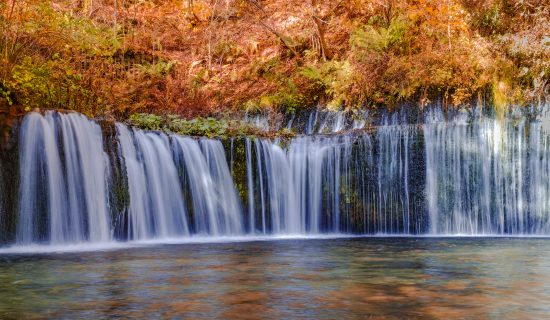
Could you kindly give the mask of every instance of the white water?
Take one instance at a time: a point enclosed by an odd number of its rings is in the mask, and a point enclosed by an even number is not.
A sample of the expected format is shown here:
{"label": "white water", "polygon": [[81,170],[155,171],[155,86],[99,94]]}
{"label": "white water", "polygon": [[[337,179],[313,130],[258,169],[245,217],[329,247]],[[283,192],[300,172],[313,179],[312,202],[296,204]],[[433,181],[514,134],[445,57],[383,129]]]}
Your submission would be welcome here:
{"label": "white water", "polygon": [[217,236],[242,234],[244,230],[240,204],[236,192],[227,164],[223,147],[219,141],[206,139],[197,140],[186,137],[174,136],[172,138],[175,146],[174,150],[180,167],[184,170],[191,195],[194,219],[195,233]]}
{"label": "white water", "polygon": [[265,140],[260,140],[255,140],[256,160],[258,168],[255,174],[259,181],[259,190],[255,190],[249,185],[249,190],[252,188],[254,194],[258,194],[260,198],[261,215],[258,221],[254,221],[252,225],[258,226],[260,232],[264,234],[270,231],[276,234],[286,233],[289,234],[297,234],[303,231],[302,220],[298,212],[298,204],[295,192],[288,160],[282,148],[277,145]]}
{"label": "white water", "polygon": [[146,239],[158,237],[165,237],[184,236],[189,234],[186,210],[182,196],[182,192],[171,150],[167,135],[137,130],[131,133],[124,125],[118,124],[117,128],[122,150],[122,162],[126,164],[130,200],[129,214],[128,212],[129,237],[133,239]]}
{"label": "white water", "polygon": [[286,116],[286,119],[276,118],[269,121],[269,114],[245,115],[243,120],[254,126],[258,129],[265,132],[276,131],[283,127],[292,131],[309,135],[314,134],[322,134],[337,133],[345,131],[362,129],[366,126],[369,114],[368,111],[347,111],[343,110],[335,111],[329,111],[315,109],[299,120],[304,114],[298,115],[295,113]]}
{"label": "white water", "polygon": [[[544,121],[528,121],[525,116],[508,117],[502,122],[478,115],[472,118],[462,113],[446,122],[440,109],[426,113],[426,124],[420,129],[395,115],[385,118],[374,134],[361,133],[299,136],[287,142],[265,139],[231,140],[231,149],[227,152],[220,140],[200,139],[132,129],[116,123],[115,150],[106,150],[99,125],[79,114],[29,113],[21,125],[19,204],[12,243],[19,245],[78,245],[130,240],[136,242],[178,239],[273,236],[313,236],[330,234],[435,235],[550,235],[550,138]],[[306,131],[325,131],[366,125],[345,120],[344,113],[325,115],[313,112],[307,120]],[[110,162],[107,151],[120,163],[123,178],[122,191],[113,187]],[[122,211],[108,206],[117,197],[124,197]]]}
{"label": "white water", "polygon": [[108,161],[103,148],[100,126],[79,114],[60,114],[48,112],[45,116],[31,112],[22,123],[20,150],[20,196],[17,229],[17,243],[41,242],[60,243],[89,241],[96,242],[109,241],[111,237],[106,185]]}
{"label": "white water", "polygon": [[426,151],[427,199],[431,224],[430,230],[431,234],[550,234],[550,137],[544,132],[540,120],[529,123],[524,118],[499,120],[487,118],[476,119],[473,124],[467,124],[463,115],[448,123],[443,121],[442,114],[436,110],[430,114],[424,129]]}
{"label": "white water", "polygon": [[379,149],[377,162],[378,164],[378,174],[377,178],[378,186],[377,190],[378,196],[378,206],[379,216],[377,229],[381,232],[393,234],[396,233],[403,233],[410,234],[413,228],[411,225],[411,197],[409,187],[409,165],[410,141],[415,129],[399,123],[396,113],[392,118],[386,121],[385,124],[378,129],[377,136]]}
{"label": "white water", "polygon": [[[410,141],[414,136],[414,127],[399,125],[397,119],[393,119],[385,126],[379,128],[374,145],[370,135],[355,137],[348,135],[324,136],[301,136],[293,139],[284,150],[272,142],[265,140],[245,141],[248,165],[247,170],[247,182],[249,213],[254,208],[262,214],[251,220],[250,225],[260,226],[263,233],[270,229],[269,221],[265,228],[265,217],[276,217],[271,229],[273,233],[295,233],[308,234],[350,232],[369,233],[382,232],[390,234],[419,232],[418,220],[411,219],[413,208],[409,185]],[[276,221],[291,221],[291,225],[287,224],[283,230]],[[279,207],[289,208],[280,213]],[[252,165],[251,159],[256,159],[256,166]],[[255,143],[255,148],[249,147]]]}

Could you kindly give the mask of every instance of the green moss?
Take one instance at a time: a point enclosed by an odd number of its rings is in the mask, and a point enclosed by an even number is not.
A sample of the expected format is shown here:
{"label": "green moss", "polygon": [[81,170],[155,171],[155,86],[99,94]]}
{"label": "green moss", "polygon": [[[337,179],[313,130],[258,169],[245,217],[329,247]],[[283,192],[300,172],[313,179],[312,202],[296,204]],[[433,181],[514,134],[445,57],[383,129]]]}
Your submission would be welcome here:
{"label": "green moss", "polygon": [[294,137],[295,133],[285,128],[282,129],[278,132],[265,132],[250,123],[241,120],[225,119],[218,119],[210,117],[199,117],[191,119],[184,119],[175,115],[161,116],[148,113],[137,113],[131,115],[127,121],[128,125],[147,130],[160,130],[188,136],[205,136],[211,138],[243,137],[246,136],[252,137],[256,136],[269,137],[276,136],[286,138]]}
{"label": "green moss", "polygon": [[172,132],[184,135],[199,136],[206,136],[210,137],[223,136],[227,135],[229,126],[226,120],[219,120],[211,117],[205,118],[195,118],[190,120],[182,119],[176,116],[169,116],[167,120],[165,128]]}

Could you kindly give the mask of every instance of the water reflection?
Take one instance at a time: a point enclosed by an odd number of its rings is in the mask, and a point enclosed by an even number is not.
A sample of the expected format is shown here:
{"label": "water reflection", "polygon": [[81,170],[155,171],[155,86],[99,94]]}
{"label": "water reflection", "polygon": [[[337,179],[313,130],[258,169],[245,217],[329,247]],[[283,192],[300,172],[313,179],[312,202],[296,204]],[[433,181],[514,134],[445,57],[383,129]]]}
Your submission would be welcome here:
{"label": "water reflection", "polygon": [[102,252],[53,254],[29,256],[7,255],[0,257],[0,318],[193,318],[312,318],[316,319],[411,318],[548,318],[550,314],[550,254],[549,239],[503,239],[364,238],[359,239],[305,240],[215,244],[170,245]]}

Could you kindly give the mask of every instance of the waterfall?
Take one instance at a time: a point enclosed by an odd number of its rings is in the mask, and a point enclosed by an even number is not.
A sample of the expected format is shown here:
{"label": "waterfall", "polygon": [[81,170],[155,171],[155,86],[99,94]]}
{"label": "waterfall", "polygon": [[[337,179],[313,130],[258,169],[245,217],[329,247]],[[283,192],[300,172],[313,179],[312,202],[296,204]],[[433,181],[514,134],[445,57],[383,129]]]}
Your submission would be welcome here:
{"label": "waterfall", "polygon": [[44,116],[33,112],[25,117],[21,127],[20,158],[20,196],[17,229],[17,242],[22,243],[40,242],[61,243],[89,241],[98,242],[108,241],[111,237],[107,204],[107,174],[108,160],[103,148],[102,135],[100,126],[77,113],[61,114],[49,112]]}
{"label": "waterfall", "polygon": [[189,231],[186,213],[180,184],[175,163],[173,159],[168,137],[163,134],[138,130],[131,132],[122,124],[117,124],[117,129],[121,145],[121,160],[126,166],[130,201],[128,213],[128,234],[131,239],[146,239],[158,237],[172,237],[189,235]]}
{"label": "waterfall", "polygon": [[378,204],[379,216],[378,220],[379,224],[378,229],[382,232],[390,234],[401,233],[410,234],[412,230],[411,223],[411,198],[409,184],[409,162],[410,138],[414,133],[414,128],[411,129],[407,124],[402,124],[395,113],[391,119],[386,119],[385,124],[378,129],[377,136],[379,149],[377,162],[378,164],[378,174],[377,178],[378,190]]}
{"label": "waterfall", "polygon": [[[293,140],[288,148],[288,156],[290,163],[290,171],[292,175],[292,182],[298,205],[296,209],[299,214],[300,220],[300,232],[318,233],[323,231],[336,232],[340,231],[340,183],[342,174],[341,161],[348,162],[341,157],[349,157],[349,143],[346,143],[347,137],[324,138],[309,137],[305,136]],[[332,219],[324,224],[323,203],[331,210]],[[329,196],[324,196],[323,186],[328,188]],[[327,225],[324,231],[323,224]]]}
{"label": "waterfall", "polygon": [[245,145],[247,176],[247,185],[248,199],[247,197],[248,205],[248,221],[249,229],[250,233],[256,233],[256,226],[254,198],[254,188],[252,172],[253,169],[252,164],[252,150],[250,138],[245,140]]}
{"label": "waterfall", "polygon": [[540,121],[527,122],[525,118],[499,120],[483,117],[467,122],[464,114],[449,122],[445,122],[440,111],[435,111],[430,114],[424,129],[426,151],[427,199],[431,223],[430,232],[434,234],[548,234],[550,227],[549,205],[550,185],[549,149],[550,137],[542,128]]}
{"label": "waterfall", "polygon": [[[266,215],[273,218],[272,223],[261,229],[264,234],[266,229],[274,233],[293,233],[310,234],[351,232],[374,233],[411,233],[418,228],[412,226],[413,222],[409,184],[409,138],[412,134],[410,128],[394,125],[378,130],[378,149],[373,151],[373,143],[369,134],[356,137],[348,135],[324,136],[303,136],[293,139],[284,150],[273,142],[262,140],[256,140],[255,152],[250,146],[252,142],[246,139],[247,148],[249,208],[261,208],[261,220],[252,219],[251,225],[264,225]],[[378,167],[374,166],[373,155],[375,151],[378,155]],[[280,226],[279,221],[288,221],[283,230]],[[251,158],[256,159],[257,167],[251,165]]]}
{"label": "waterfall", "polygon": [[261,232],[266,233],[269,229],[272,233],[279,234],[297,234],[303,231],[302,223],[298,209],[298,205],[291,174],[290,165],[283,149],[279,146],[266,140],[255,139],[256,163],[258,164],[256,175],[259,179],[259,193],[255,192],[260,195],[260,202],[261,212],[260,221],[252,223],[261,227]]}
{"label": "waterfall", "polygon": [[[297,199],[299,199],[298,206],[298,211],[300,214],[300,224],[303,232],[307,231],[316,233],[320,232],[322,213],[321,215],[322,195],[321,189],[322,169],[324,155],[323,149],[318,147],[316,142],[306,138],[296,138],[289,147],[289,154],[290,164]],[[308,222],[309,224],[308,228],[305,227]],[[309,219],[305,219],[309,214]]]}
{"label": "waterfall", "polygon": [[196,233],[212,235],[235,235],[242,234],[244,230],[240,204],[237,195],[227,164],[223,147],[219,141],[206,139],[197,140],[186,137],[174,136],[172,137],[175,146],[174,150],[180,167],[185,171],[187,181],[192,200],[194,229]]}
{"label": "waterfall", "polygon": [[[17,204],[11,205],[9,196],[2,199],[4,207],[17,207],[16,213],[3,213],[1,226],[4,241],[19,245],[89,243],[129,240],[260,235],[377,234],[492,235],[550,235],[550,136],[548,116],[543,112],[513,112],[501,121],[477,111],[458,110],[448,115],[436,107],[425,112],[424,124],[409,123],[404,113],[384,114],[374,129],[350,131],[345,133],[299,135],[292,139],[236,138],[226,144],[220,139],[195,138],[130,128],[121,123],[104,127],[78,113],[31,112],[23,119],[19,132],[19,177],[14,185],[19,190]],[[306,116],[292,117],[291,126],[302,120],[306,132],[326,132],[365,127],[367,120],[358,117],[352,120],[346,112],[324,113],[316,110]],[[2,180],[9,181],[6,167]],[[11,187],[3,181],[2,189]]]}

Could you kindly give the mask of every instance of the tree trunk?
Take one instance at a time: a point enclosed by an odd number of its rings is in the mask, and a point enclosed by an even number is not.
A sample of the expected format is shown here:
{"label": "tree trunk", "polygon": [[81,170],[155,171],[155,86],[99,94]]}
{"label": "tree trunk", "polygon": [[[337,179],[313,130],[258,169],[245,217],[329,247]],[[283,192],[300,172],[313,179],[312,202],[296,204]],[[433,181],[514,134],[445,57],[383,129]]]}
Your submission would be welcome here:
{"label": "tree trunk", "polygon": [[311,16],[314,23],[316,27],[317,35],[319,40],[320,52],[320,56],[325,60],[332,59],[332,53],[326,42],[325,37],[326,27],[326,23],[319,15],[317,8],[319,1],[317,0],[311,0],[312,13]]}

